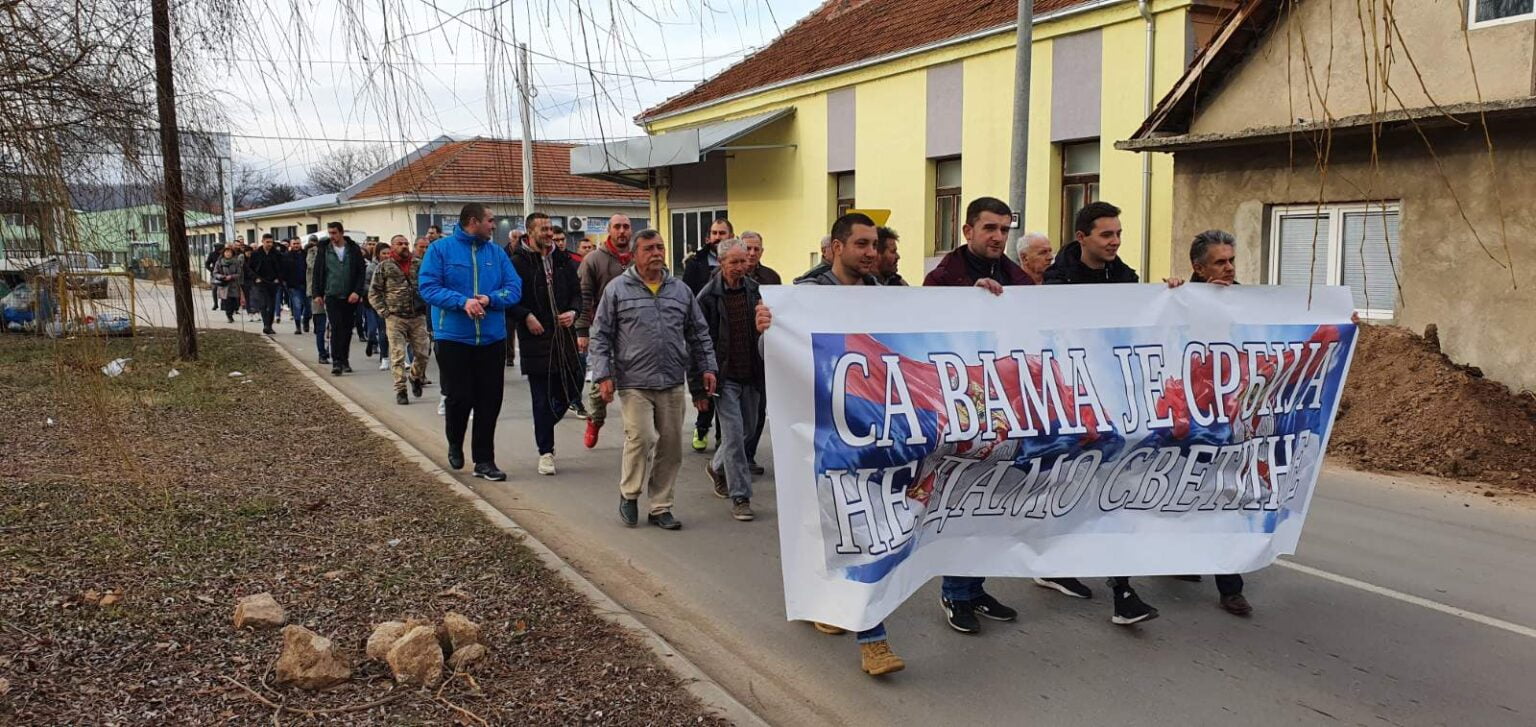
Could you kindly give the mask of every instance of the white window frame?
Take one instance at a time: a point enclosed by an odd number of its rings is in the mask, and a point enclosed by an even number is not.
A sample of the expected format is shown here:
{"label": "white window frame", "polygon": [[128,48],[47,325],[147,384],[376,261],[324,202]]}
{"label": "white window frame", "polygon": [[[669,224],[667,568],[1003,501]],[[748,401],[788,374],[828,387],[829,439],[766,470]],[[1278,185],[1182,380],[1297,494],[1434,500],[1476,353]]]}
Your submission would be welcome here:
{"label": "white window frame", "polygon": [[[1402,220],[1401,202],[1397,201],[1371,203],[1332,203],[1328,204],[1276,205],[1272,206],[1270,217],[1268,273],[1268,281],[1272,284],[1280,284],[1280,235],[1282,217],[1299,216],[1305,217],[1324,216],[1328,217],[1328,235],[1324,241],[1327,245],[1326,260],[1326,280],[1313,282],[1324,285],[1341,285],[1343,266],[1343,223],[1345,214],[1356,213],[1398,214],[1400,229]],[[1356,313],[1363,319],[1380,320],[1392,320],[1397,316],[1394,309],[1357,309]],[[1402,242],[1399,238],[1399,250]]]}
{"label": "white window frame", "polygon": [[1536,19],[1536,7],[1532,11],[1507,17],[1484,21],[1476,20],[1477,0],[1467,0],[1467,21],[1469,30],[1520,22],[1530,22]]}

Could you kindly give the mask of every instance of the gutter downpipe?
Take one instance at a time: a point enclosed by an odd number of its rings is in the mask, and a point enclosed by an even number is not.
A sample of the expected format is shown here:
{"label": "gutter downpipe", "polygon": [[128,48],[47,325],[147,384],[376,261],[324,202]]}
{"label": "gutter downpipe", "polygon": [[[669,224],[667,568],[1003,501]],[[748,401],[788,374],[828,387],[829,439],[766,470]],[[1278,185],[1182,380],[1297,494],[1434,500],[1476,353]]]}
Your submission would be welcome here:
{"label": "gutter downpipe", "polygon": [[[1143,238],[1140,254],[1140,270],[1143,283],[1150,279],[1151,214],[1152,179],[1153,173],[1151,156],[1149,152],[1142,152],[1142,230]],[[1138,11],[1145,23],[1146,31],[1146,46],[1144,66],[1145,82],[1144,119],[1150,117],[1153,111],[1154,95],[1156,33],[1154,16],[1149,5],[1149,0],[1138,0]]]}

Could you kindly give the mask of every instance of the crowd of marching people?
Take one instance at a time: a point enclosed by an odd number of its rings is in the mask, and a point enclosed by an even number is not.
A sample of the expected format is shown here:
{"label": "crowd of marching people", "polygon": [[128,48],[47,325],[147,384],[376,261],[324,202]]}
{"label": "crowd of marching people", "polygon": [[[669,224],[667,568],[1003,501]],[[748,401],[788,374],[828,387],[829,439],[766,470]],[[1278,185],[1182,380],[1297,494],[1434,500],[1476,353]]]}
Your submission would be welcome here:
{"label": "crowd of marching people", "polygon": [[[295,335],[314,334],[318,362],[339,377],[351,372],[353,335],[391,372],[397,404],[407,405],[430,385],[427,362],[436,357],[449,466],[495,482],[508,478],[495,462],[494,432],[502,404],[506,368],[516,365],[527,380],[539,475],[556,475],[554,427],[568,414],[585,419],[584,447],[596,447],[616,401],[623,439],[617,510],[623,525],[638,526],[642,495],[648,524],[670,531],[683,526],[673,512],[673,488],[684,459],[684,437],[695,452],[708,453],[712,431],[716,447],[702,468],[733,519],[751,522],[758,447],[766,425],[764,361],[760,338],[773,322],[759,287],[784,283],[780,274],[762,263],[764,236],[721,219],[713,221],[707,240],[687,258],[679,277],[668,270],[666,242],[656,229],[633,230],[627,216],[614,214],[601,241],[582,238],[572,250],[546,214],[535,212],[500,242],[493,213],[482,204],[468,204],[450,235],[434,227],[416,241],[397,234],[386,244],[351,240],[339,221],[306,241],[265,236],[256,248],[237,243],[216,250],[207,260],[216,308],[232,323],[241,312],[272,336],[286,302]],[[1055,251],[1049,239],[1033,232],[1019,237],[1017,261],[1005,253],[1014,213],[1002,200],[984,196],[969,203],[962,228],[963,241],[924,276],[923,286],[976,286],[999,296],[1010,286],[1140,282],[1136,271],[1120,259],[1120,210],[1105,201],[1088,204],[1076,217],[1071,240]],[[821,262],[791,281],[797,285],[904,286],[898,232],[854,211],[838,218],[821,242]],[[949,626],[960,633],[980,633],[982,620],[1013,621],[1018,613],[987,592],[983,577],[945,576],[939,605]],[[1234,285],[1235,242],[1229,233],[1213,230],[1197,235],[1189,250],[1194,282]],[[856,634],[863,671],[876,676],[903,669],[882,625]],[[1141,600],[1127,576],[1108,579],[1114,624],[1131,625],[1157,618],[1158,610]],[[1220,607],[1237,616],[1251,613],[1240,575],[1216,575]],[[1077,578],[1040,578],[1033,583],[1072,598],[1093,599],[1095,590]],[[813,624],[818,631],[835,636],[844,630],[828,624]]]}

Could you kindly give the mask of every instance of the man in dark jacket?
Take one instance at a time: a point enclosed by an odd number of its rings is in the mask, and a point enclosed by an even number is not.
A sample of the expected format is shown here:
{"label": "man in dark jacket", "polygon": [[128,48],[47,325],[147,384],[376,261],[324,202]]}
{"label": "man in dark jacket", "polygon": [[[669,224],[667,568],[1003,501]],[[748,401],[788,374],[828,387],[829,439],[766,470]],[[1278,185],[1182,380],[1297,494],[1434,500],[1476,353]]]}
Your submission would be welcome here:
{"label": "man in dark jacket", "polygon": [[279,302],[278,291],[283,271],[283,252],[276,248],[274,237],[270,232],[262,235],[260,246],[250,256],[247,267],[251,278],[254,297],[253,305],[259,310],[263,324],[263,333],[269,335],[275,334],[273,327],[276,306]]}
{"label": "man in dark jacket", "polygon": [[357,244],[346,239],[342,223],[334,221],[327,224],[328,244],[323,243],[317,248],[311,276],[310,294],[316,307],[325,309],[329,323],[331,372],[334,377],[351,372],[349,356],[354,320],[358,303],[367,293],[365,285],[365,264],[362,250]]}
{"label": "man in dark jacket", "polygon": [[[764,241],[760,233],[753,231],[744,231],[740,238],[744,244],[748,255],[749,266],[747,275],[760,285],[782,285],[782,277],[771,268],[761,263],[761,259],[764,249]],[[756,424],[746,442],[746,452],[749,463],[749,471],[754,475],[764,474],[765,469],[758,464],[756,456],[761,437],[766,425],[766,406],[759,406]]]}
{"label": "man in dark jacket", "polygon": [[[1103,201],[1089,204],[1079,211],[1074,222],[1074,242],[1063,247],[1053,264],[1045,272],[1045,284],[1138,283],[1139,278],[1136,272],[1118,258],[1122,229],[1119,219],[1120,209]],[[1113,577],[1109,582],[1113,597],[1113,622],[1119,625],[1128,625],[1157,618],[1159,613],[1155,608],[1143,602],[1132,588],[1128,577]],[[1072,597],[1091,598],[1091,590],[1075,578],[1035,579],[1036,585],[1055,590]],[[1184,283],[1177,278],[1164,279],[1171,289]]]}
{"label": "man in dark jacket", "polygon": [[1045,284],[1124,283],[1139,283],[1138,273],[1118,257],[1122,231],[1119,219],[1120,209],[1109,203],[1100,201],[1089,204],[1079,211],[1074,226],[1074,241],[1064,246],[1044,275]]}
{"label": "man in dark jacket", "polygon": [[1006,203],[994,197],[980,197],[967,206],[966,218],[962,231],[967,243],[947,254],[924,279],[924,284],[932,286],[969,286],[981,284],[981,280],[992,280],[999,286],[1029,285],[1034,283],[1022,269],[1005,255],[1006,242],[1012,222],[1012,211]]}
{"label": "man in dark jacket", "polygon": [[824,236],[820,242],[819,248],[821,257],[820,262],[794,279],[793,284],[799,284],[822,275],[831,269],[832,265],[830,254],[832,240],[831,236]]}
{"label": "man in dark jacket", "polygon": [[308,330],[310,326],[311,305],[307,293],[307,265],[305,252],[298,238],[293,238],[288,243],[288,249],[283,258],[281,277],[282,282],[287,291],[289,305],[295,329],[295,335],[300,335]]}
{"label": "man in dark jacket", "polygon": [[[506,358],[505,362],[507,367],[512,367],[516,360],[517,335],[516,334],[517,322],[514,317],[509,315],[505,319],[506,327]],[[532,230],[520,230],[514,229],[509,231],[507,241],[502,248],[510,260],[514,252],[523,246]]]}
{"label": "man in dark jacket", "polygon": [[567,254],[554,247],[552,229],[548,215],[537,211],[526,218],[527,234],[511,257],[513,267],[522,281],[522,298],[509,311],[508,321],[513,321],[520,344],[522,374],[527,377],[532,407],[534,436],[539,455],[538,472],[542,475],[555,475],[554,428],[567,411],[571,400],[579,394],[583,376],[575,341],[574,325],[580,303],[580,292],[575,267]]}
{"label": "man in dark jacket", "polygon": [[[1003,294],[1003,287],[1033,284],[1003,253],[1012,220],[1012,211],[1005,202],[991,197],[981,197],[968,204],[965,222],[961,229],[966,243],[946,255],[925,280],[925,286],[960,287],[980,287],[996,295]],[[999,602],[984,590],[985,577],[945,575],[941,581],[941,607],[950,626],[960,633],[977,633],[981,630],[979,617],[1011,622],[1017,615],[1015,610]]]}
{"label": "man in dark jacket", "polygon": [[[682,280],[696,296],[711,279],[719,265],[718,244],[731,237],[735,234],[733,224],[727,219],[722,217],[715,220],[711,225],[708,238],[702,246],[685,262]],[[714,418],[713,406],[707,406],[698,410],[691,446],[695,452],[704,452],[708,446],[708,437]]]}
{"label": "man in dark jacket", "polygon": [[719,424],[719,445],[706,471],[713,483],[716,496],[732,500],[732,517],[739,521],[750,521],[755,517],[750,504],[752,492],[752,475],[746,445],[758,425],[764,390],[763,364],[754,323],[756,306],[761,300],[757,283],[746,274],[750,259],[743,241],[734,238],[718,243],[719,271],[698,295],[698,303],[707,325],[716,356],[719,379],[713,407]]}

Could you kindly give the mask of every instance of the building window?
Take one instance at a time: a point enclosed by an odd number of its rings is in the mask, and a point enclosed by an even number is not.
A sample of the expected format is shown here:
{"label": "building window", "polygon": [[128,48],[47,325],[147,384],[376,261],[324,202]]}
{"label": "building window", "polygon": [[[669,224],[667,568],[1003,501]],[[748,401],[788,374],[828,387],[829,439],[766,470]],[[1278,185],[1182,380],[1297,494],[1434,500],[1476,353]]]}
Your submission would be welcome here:
{"label": "building window", "polygon": [[165,233],[165,215],[141,215],[141,228],[145,234]]}
{"label": "building window", "polygon": [[1536,19],[1536,0],[1469,0],[1469,27],[1477,27]]}
{"label": "building window", "polygon": [[1351,290],[1356,310],[1362,317],[1384,319],[1394,317],[1398,293],[1400,206],[1396,201],[1390,203],[1278,207],[1273,212],[1271,239],[1270,280],[1281,285],[1345,285]]}
{"label": "building window", "polygon": [[[716,218],[728,217],[726,209],[722,208],[677,209],[671,212],[671,229],[667,241],[671,247],[671,257],[674,271],[680,271],[685,258],[697,250],[709,236],[709,230]],[[641,228],[632,228],[636,231]]]}
{"label": "building window", "polygon": [[1072,239],[1077,213],[1089,204],[1099,200],[1100,170],[1100,148],[1098,140],[1062,145],[1062,222],[1061,239]]}
{"label": "building window", "polygon": [[956,158],[937,161],[935,166],[934,198],[935,202],[935,254],[942,254],[954,250],[958,243],[963,214],[961,204],[961,160]]}
{"label": "building window", "polygon": [[855,175],[852,171],[835,174],[837,218],[856,208],[855,195]]}

